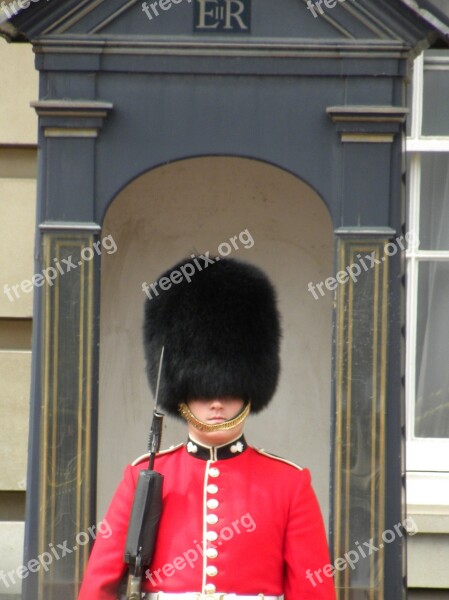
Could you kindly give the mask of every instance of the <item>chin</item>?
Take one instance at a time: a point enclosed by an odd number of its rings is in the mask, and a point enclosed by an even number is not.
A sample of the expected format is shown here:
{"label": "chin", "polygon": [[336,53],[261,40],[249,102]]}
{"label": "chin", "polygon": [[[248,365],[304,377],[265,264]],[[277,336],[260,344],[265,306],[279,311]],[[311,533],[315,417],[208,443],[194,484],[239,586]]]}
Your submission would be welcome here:
{"label": "chin", "polygon": [[236,427],[231,429],[222,431],[208,432],[201,431],[197,430],[192,430],[192,435],[200,442],[212,446],[225,444],[236,438],[240,436],[242,432],[242,428]]}

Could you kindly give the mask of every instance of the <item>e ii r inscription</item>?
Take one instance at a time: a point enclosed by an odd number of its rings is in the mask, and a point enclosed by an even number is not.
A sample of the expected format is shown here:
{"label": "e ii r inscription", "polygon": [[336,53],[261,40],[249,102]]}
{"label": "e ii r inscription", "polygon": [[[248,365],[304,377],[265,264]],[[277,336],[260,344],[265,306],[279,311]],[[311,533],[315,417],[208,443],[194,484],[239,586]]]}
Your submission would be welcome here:
{"label": "e ii r inscription", "polygon": [[194,32],[245,33],[250,33],[251,19],[251,0],[194,0]]}

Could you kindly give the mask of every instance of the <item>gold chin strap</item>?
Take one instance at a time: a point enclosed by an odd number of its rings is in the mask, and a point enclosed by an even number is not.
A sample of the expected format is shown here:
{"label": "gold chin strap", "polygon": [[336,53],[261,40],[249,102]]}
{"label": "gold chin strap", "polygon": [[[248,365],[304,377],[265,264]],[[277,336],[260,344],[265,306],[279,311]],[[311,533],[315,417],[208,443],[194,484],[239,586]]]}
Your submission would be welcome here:
{"label": "gold chin strap", "polygon": [[179,403],[179,411],[186,421],[191,424],[197,429],[201,431],[210,432],[229,430],[237,426],[244,421],[250,412],[251,405],[249,401],[248,403],[237,416],[232,419],[220,423],[212,424],[208,424],[196,418],[185,403]]}

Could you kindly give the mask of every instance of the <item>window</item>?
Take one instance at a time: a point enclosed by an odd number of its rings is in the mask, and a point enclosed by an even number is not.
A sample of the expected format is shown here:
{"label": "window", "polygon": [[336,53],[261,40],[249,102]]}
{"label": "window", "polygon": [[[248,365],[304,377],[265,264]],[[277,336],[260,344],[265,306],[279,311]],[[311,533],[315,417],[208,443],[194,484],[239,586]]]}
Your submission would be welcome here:
{"label": "window", "polygon": [[419,243],[411,244],[407,252],[407,361],[406,366],[407,388],[407,470],[412,471],[449,472],[449,101],[449,59],[446,52],[429,50],[415,60],[412,93],[412,113],[407,145],[409,172],[409,201],[408,230]]}

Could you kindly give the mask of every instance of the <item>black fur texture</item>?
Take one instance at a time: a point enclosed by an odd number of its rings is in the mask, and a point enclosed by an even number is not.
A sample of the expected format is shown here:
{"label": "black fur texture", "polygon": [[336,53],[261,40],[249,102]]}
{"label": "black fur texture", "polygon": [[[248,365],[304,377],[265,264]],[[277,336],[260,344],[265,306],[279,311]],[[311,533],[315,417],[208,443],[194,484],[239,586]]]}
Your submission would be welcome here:
{"label": "black fur texture", "polygon": [[[200,257],[196,259],[202,270],[196,268],[190,282],[183,277],[181,282],[163,290],[157,287],[158,294],[146,299],[143,334],[148,377],[153,394],[155,393],[161,348],[165,346],[163,366],[159,391],[159,406],[168,413],[178,417],[178,403],[192,399],[230,396],[250,400],[253,414],[259,412],[268,405],[276,389],[280,368],[279,351],[281,331],[275,291],[267,277],[259,268],[237,260],[219,257],[213,259],[215,263],[204,266]],[[158,282],[188,263],[194,266],[193,258],[182,261],[161,275]]]}

